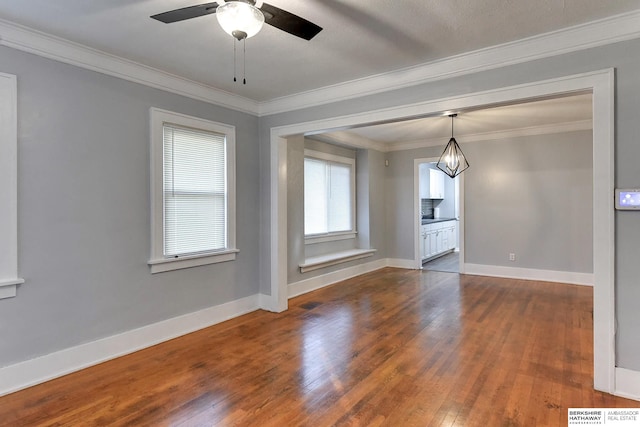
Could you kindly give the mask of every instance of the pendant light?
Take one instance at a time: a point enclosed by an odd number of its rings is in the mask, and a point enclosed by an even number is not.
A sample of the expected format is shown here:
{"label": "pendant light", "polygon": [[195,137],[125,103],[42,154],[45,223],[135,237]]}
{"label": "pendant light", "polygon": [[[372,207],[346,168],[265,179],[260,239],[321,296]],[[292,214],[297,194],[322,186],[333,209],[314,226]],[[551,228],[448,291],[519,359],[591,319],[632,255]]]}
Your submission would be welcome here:
{"label": "pendant light", "polygon": [[460,147],[453,136],[453,121],[454,117],[457,117],[457,114],[452,114],[448,116],[451,117],[451,138],[445,148],[437,163],[437,167],[449,176],[453,178],[460,174],[470,166]]}

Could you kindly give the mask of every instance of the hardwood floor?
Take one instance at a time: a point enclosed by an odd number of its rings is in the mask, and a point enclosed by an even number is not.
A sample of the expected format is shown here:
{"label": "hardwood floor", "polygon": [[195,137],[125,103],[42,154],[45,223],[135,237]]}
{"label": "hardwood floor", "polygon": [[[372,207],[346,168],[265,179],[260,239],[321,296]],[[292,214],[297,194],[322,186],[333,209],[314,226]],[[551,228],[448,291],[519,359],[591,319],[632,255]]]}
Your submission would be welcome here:
{"label": "hardwood floor", "polygon": [[280,314],[258,311],[97,366],[0,398],[0,424],[4,426],[90,426],[94,425],[141,426],[436,426],[566,426],[568,407],[640,407],[640,402],[615,397],[592,390],[592,291],[589,287],[386,268],[290,300],[290,310]]}

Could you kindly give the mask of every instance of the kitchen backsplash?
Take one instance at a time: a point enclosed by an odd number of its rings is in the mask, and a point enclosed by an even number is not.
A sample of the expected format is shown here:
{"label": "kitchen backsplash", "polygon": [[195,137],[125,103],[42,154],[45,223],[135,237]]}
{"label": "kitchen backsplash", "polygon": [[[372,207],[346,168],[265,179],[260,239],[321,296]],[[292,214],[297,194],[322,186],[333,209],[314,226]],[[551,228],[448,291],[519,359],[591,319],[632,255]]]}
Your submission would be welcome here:
{"label": "kitchen backsplash", "polygon": [[427,219],[433,219],[434,217],[434,204],[432,199],[421,199],[421,208],[422,218]]}

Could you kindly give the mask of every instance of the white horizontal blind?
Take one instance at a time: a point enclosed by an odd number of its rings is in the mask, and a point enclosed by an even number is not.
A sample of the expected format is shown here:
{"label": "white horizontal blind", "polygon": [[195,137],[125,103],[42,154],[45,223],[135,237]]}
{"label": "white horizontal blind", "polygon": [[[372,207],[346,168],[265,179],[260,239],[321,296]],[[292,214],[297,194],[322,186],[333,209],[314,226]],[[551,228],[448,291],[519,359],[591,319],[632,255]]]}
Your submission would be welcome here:
{"label": "white horizontal blind", "polygon": [[352,215],[352,165],[306,157],[304,164],[304,200],[305,236],[348,231],[353,230]]}
{"label": "white horizontal blind", "polygon": [[224,134],[188,129],[165,123],[163,127],[164,175],[163,181],[164,193],[164,256],[175,256],[223,250],[227,245],[227,206],[226,139]]}
{"label": "white horizontal blind", "polygon": [[304,163],[304,223],[305,235],[311,235],[315,234],[326,233],[328,229],[327,202],[327,183],[326,162],[319,160],[309,158],[305,158]]}
{"label": "white horizontal blind", "polygon": [[348,231],[352,230],[351,217],[352,219],[351,204],[352,197],[351,192],[351,166],[335,163],[328,163],[329,184],[328,209],[328,232],[333,232]]}

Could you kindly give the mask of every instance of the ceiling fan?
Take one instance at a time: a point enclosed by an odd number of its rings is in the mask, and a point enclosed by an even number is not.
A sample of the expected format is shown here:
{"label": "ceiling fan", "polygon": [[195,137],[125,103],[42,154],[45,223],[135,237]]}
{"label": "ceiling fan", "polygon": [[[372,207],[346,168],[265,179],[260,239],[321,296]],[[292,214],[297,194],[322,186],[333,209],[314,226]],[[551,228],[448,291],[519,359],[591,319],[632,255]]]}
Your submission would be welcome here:
{"label": "ceiling fan", "polygon": [[258,0],[261,5],[256,6],[256,0],[229,0],[231,1],[212,2],[178,9],[150,16],[152,18],[167,24],[216,13],[220,24],[224,30],[238,40],[246,39],[256,34],[261,29],[263,22],[288,33],[309,41],[323,29],[319,26],[305,19],[276,7]]}

